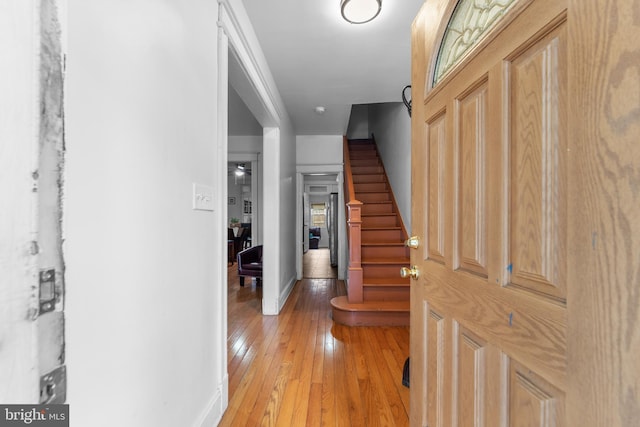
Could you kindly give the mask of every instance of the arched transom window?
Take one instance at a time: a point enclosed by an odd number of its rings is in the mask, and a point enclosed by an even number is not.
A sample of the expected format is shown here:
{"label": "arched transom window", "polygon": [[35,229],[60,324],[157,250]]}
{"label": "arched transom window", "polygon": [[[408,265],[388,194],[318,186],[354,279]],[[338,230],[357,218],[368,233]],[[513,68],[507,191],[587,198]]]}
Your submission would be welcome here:
{"label": "arched transom window", "polygon": [[483,37],[518,0],[460,0],[456,6],[445,31],[438,54],[433,80],[434,87],[455,65],[459,63],[468,51],[480,41]]}

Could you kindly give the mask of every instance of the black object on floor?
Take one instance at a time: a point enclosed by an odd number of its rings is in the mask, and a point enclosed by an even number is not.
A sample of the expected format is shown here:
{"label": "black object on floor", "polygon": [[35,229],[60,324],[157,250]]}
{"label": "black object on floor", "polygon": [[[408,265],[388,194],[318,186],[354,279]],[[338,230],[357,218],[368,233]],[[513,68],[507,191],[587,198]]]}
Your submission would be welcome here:
{"label": "black object on floor", "polygon": [[407,358],[404,364],[403,370],[402,383],[402,384],[408,388],[410,387],[410,358]]}

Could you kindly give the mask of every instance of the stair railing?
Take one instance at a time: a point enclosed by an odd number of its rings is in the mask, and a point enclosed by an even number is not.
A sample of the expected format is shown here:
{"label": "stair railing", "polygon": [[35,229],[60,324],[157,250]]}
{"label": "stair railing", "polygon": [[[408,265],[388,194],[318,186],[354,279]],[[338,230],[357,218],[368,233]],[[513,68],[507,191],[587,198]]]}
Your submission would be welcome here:
{"label": "stair railing", "polygon": [[347,296],[349,303],[363,303],[363,272],[361,262],[361,239],[362,217],[362,202],[356,199],[349,153],[348,140],[346,136],[343,139],[344,173],[345,177],[344,181],[346,200],[346,212],[348,231],[349,253]]}

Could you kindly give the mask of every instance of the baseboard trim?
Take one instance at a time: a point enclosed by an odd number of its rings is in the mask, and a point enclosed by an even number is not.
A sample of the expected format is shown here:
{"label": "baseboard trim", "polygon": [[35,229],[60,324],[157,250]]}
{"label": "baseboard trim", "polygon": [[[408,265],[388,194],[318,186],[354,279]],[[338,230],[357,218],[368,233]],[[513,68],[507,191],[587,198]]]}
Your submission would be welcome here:
{"label": "baseboard trim", "polygon": [[297,282],[295,274],[293,275],[292,275],[280,296],[278,309],[278,313],[279,313],[289,297],[293,289],[296,282]]}
{"label": "baseboard trim", "polygon": [[218,425],[221,420],[228,403],[228,375],[225,376],[219,385],[214,395],[211,399],[194,425],[194,427],[213,427]]}

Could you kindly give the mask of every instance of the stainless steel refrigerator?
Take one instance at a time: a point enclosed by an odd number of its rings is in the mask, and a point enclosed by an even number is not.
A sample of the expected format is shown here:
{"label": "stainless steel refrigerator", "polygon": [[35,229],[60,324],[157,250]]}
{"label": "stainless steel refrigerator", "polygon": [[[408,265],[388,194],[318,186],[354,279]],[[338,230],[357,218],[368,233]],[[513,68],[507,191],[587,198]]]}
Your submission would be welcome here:
{"label": "stainless steel refrigerator", "polygon": [[338,265],[338,260],[338,193],[331,193],[329,196],[329,203],[327,215],[327,229],[329,237],[330,260],[332,268]]}

